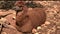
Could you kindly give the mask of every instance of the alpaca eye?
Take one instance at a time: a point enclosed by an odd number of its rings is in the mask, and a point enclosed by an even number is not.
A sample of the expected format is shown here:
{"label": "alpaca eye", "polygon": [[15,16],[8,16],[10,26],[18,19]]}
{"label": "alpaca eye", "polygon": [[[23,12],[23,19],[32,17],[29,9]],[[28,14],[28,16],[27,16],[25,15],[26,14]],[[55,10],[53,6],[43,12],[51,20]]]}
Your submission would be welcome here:
{"label": "alpaca eye", "polygon": [[15,20],[17,18],[13,17],[12,19]]}
{"label": "alpaca eye", "polygon": [[16,20],[14,18],[11,19]]}

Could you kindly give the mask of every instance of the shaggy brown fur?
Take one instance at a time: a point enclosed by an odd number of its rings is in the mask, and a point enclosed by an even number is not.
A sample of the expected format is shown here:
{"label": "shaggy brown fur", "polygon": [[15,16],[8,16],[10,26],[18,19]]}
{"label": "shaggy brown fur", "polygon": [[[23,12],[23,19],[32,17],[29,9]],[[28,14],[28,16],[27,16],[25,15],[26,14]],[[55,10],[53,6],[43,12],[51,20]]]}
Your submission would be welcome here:
{"label": "shaggy brown fur", "polygon": [[17,27],[16,27],[18,31],[25,32],[31,32],[33,28],[35,28],[40,25],[44,24],[44,23],[46,19],[46,15],[44,11],[44,9],[40,8],[34,8],[31,10],[26,10],[22,11],[22,14],[18,13],[16,19],[17,19],[16,22]]}

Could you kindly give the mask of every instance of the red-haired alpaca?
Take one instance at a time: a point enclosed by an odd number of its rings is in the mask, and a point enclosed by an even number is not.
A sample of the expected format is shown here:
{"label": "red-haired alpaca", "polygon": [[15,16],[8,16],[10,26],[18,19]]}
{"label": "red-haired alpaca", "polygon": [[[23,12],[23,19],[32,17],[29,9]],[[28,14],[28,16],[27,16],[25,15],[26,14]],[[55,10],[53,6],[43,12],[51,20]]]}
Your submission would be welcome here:
{"label": "red-haired alpaca", "polygon": [[[41,8],[34,8],[30,10],[27,10],[27,11],[26,10],[25,11],[22,11],[22,14],[18,13],[16,19],[18,20],[16,21],[17,27],[16,27],[18,31],[21,31],[21,32],[31,32],[33,28],[36,28],[37,26],[44,24],[45,20],[46,20],[46,15],[45,12],[44,12],[45,10]],[[25,11],[26,11],[26,12]]]}
{"label": "red-haired alpaca", "polygon": [[25,32],[31,32],[33,28],[37,28],[36,27],[41,25],[44,24],[45,20],[46,20],[46,16],[45,9],[43,8],[34,8],[30,9],[24,6],[22,12],[18,12],[16,18],[16,23],[17,27],[16,27],[18,31]]}

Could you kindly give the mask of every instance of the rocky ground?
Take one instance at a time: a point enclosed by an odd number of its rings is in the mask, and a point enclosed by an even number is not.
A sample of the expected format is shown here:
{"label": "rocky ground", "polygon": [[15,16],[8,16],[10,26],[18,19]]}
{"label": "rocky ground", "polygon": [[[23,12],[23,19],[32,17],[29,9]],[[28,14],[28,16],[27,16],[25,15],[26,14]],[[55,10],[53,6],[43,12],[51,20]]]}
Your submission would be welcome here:
{"label": "rocky ground", "polygon": [[[60,34],[60,9],[59,8],[60,8],[60,1],[33,1],[37,3],[41,3],[46,8],[45,12],[46,12],[47,15],[47,18],[45,24],[42,25],[37,27],[37,29],[33,29],[32,31],[33,31],[34,34]],[[11,24],[10,28],[3,28],[3,30],[2,30],[2,34],[23,34],[21,32],[19,32],[16,29],[14,29],[15,27],[14,26],[16,25],[14,24],[16,20],[15,20],[16,19],[15,17],[16,17],[16,12],[14,10],[9,10],[9,12],[8,11],[5,12],[5,10],[4,11],[0,11],[0,15],[4,14],[3,15],[8,13],[13,13],[9,15],[4,18],[5,20],[7,20],[7,22]],[[6,18],[6,19],[5,18]],[[14,19],[13,19],[14,18]]]}
{"label": "rocky ground", "polygon": [[[45,24],[44,24],[37,28],[37,30],[39,33],[40,34],[60,34],[60,8],[59,10],[60,6],[60,2],[58,1],[40,1],[40,3],[44,6],[45,6],[46,9],[47,7],[46,14],[47,14],[47,18]],[[38,0],[38,2],[39,2],[39,1]],[[40,28],[40,29],[39,30],[39,28]]]}

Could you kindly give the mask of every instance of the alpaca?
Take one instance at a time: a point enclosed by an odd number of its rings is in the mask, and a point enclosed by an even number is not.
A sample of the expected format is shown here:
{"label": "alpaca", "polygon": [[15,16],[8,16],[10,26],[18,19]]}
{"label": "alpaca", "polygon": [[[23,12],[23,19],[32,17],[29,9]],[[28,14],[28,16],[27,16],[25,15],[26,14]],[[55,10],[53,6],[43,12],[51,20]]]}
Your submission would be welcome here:
{"label": "alpaca", "polygon": [[43,24],[44,24],[44,23],[46,20],[46,16],[45,9],[41,8],[34,8],[30,9],[28,8],[24,8],[26,9],[21,12],[18,12],[17,16],[16,17],[16,24],[17,26],[16,27],[18,31],[23,32],[31,32],[33,28],[37,28],[35,27],[40,26]]}

